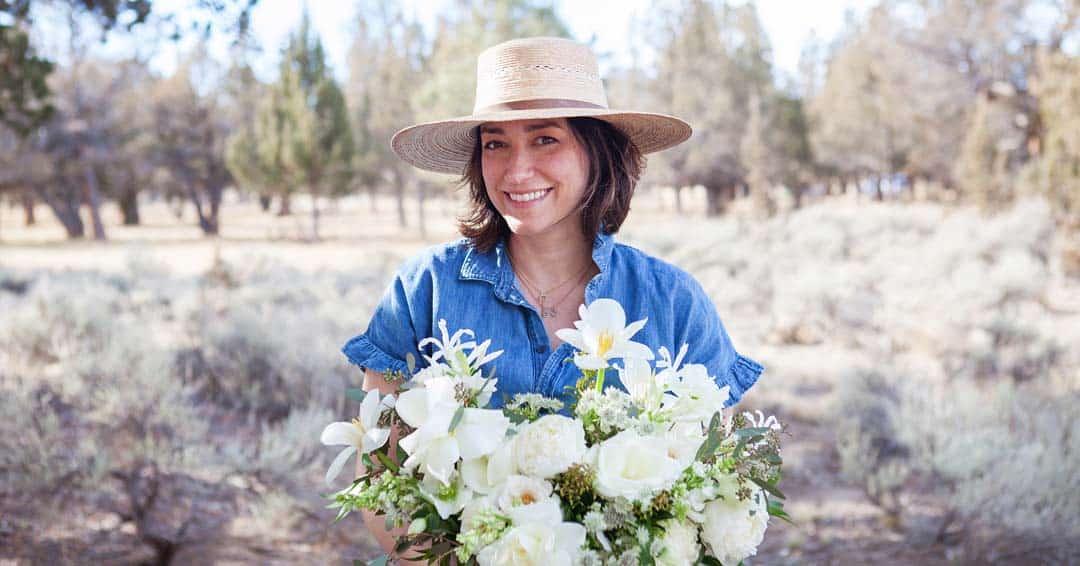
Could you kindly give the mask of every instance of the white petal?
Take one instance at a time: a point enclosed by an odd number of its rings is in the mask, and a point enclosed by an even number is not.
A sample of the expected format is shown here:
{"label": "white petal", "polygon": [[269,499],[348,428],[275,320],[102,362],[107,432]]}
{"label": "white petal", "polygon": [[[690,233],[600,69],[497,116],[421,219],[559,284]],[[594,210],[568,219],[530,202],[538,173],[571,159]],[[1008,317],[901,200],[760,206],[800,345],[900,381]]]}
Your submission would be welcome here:
{"label": "white petal", "polygon": [[368,453],[384,445],[387,441],[390,435],[390,430],[387,428],[376,428],[368,431],[363,438],[362,453]]}
{"label": "white petal", "polygon": [[368,392],[361,403],[358,418],[363,427],[368,430],[374,428],[377,424],[380,412],[380,396],[378,390],[373,390]]}
{"label": "white petal", "polygon": [[638,332],[640,329],[644,327],[647,322],[647,318],[641,320],[633,322],[627,326],[621,333],[623,338],[628,339]]}
{"label": "white petal", "polygon": [[565,342],[570,344],[575,348],[579,350],[584,350],[585,346],[581,332],[577,330],[567,328],[556,330],[556,336]]}
{"label": "white petal", "polygon": [[442,437],[432,441],[425,452],[425,472],[441,482],[445,485],[449,485],[451,476],[454,470],[454,465],[460,457],[460,453],[457,441],[450,437]]}
{"label": "white petal", "polygon": [[334,479],[338,476],[341,470],[350,457],[358,450],[354,447],[350,446],[345,448],[339,453],[330,466],[327,471],[325,479],[326,483],[331,484]]}
{"label": "white petal", "polygon": [[609,357],[618,358],[635,358],[649,360],[654,359],[654,354],[648,346],[635,342],[625,341],[616,344],[608,354]]}
{"label": "white petal", "polygon": [[421,441],[424,440],[424,436],[425,436],[421,430],[417,430],[398,440],[398,446],[410,455],[414,455],[423,448]]}
{"label": "white petal", "polygon": [[362,432],[357,426],[350,422],[335,422],[326,426],[322,432],[320,439],[323,444],[329,446],[341,445],[357,447],[361,444]]}
{"label": "white petal", "polygon": [[500,410],[466,409],[462,421],[454,433],[458,443],[462,458],[471,459],[490,454],[496,450],[504,441],[506,432],[511,422]]}
{"label": "white petal", "polygon": [[594,301],[589,305],[589,319],[586,321],[593,326],[607,329],[613,333],[619,332],[623,330],[625,325],[625,312],[619,303],[612,299],[602,298]]}
{"label": "white petal", "polygon": [[574,362],[580,369],[587,370],[596,370],[603,369],[608,367],[608,362],[604,359],[594,355],[588,354],[587,355],[575,356],[574,358]]}
{"label": "white petal", "polygon": [[424,424],[428,417],[428,390],[424,388],[414,389],[403,392],[397,400],[395,408],[398,414],[406,423],[415,428],[419,428]]}

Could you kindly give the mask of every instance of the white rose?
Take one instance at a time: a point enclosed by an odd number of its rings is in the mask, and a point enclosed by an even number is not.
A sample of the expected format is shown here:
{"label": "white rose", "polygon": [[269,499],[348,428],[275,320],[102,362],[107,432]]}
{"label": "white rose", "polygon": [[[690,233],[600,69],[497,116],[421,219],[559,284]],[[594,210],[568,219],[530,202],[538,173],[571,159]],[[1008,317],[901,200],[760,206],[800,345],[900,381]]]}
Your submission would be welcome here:
{"label": "white rose", "polygon": [[642,436],[631,430],[624,430],[594,448],[593,459],[596,472],[596,490],[605,497],[615,497],[622,496],[632,500],[646,500],[656,493],[670,487],[679,476],[682,470],[679,461],[669,455],[667,443],[663,437],[649,436]]}
{"label": "white rose", "polygon": [[582,525],[568,522],[552,524],[546,523],[532,522],[512,528],[498,541],[482,549],[476,558],[481,566],[493,565],[504,566],[571,566],[580,562],[581,548],[585,541],[586,531]]}
{"label": "white rose", "polygon": [[762,542],[767,527],[768,517],[765,495],[760,489],[756,489],[748,500],[742,501],[732,497],[710,501],[704,508],[703,517],[702,540],[708,544],[714,556],[725,564],[737,564],[747,557],[756,554],[757,547]]}
{"label": "white rose", "polygon": [[698,529],[693,523],[682,521],[670,520],[663,523],[664,533],[661,539],[664,549],[663,553],[658,557],[656,563],[661,566],[688,566],[696,563],[700,553],[700,545],[698,539]]}
{"label": "white rose", "polygon": [[514,462],[518,471],[523,474],[547,479],[565,471],[573,465],[583,461],[586,453],[586,446],[584,432],[581,422],[562,415],[546,415],[524,427],[514,438]]}

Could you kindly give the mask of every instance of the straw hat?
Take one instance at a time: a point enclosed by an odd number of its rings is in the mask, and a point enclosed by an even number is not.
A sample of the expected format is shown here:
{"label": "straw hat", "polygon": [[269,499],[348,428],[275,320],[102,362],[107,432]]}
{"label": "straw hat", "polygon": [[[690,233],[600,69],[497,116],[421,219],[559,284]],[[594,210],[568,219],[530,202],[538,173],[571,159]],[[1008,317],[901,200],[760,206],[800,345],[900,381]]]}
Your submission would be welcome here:
{"label": "straw hat", "polygon": [[475,104],[471,115],[407,127],[394,135],[391,144],[396,155],[420,169],[462,175],[476,144],[475,128],[483,123],[526,119],[590,117],[609,122],[626,135],[642,153],[651,153],[672,147],[688,139],[692,132],[690,125],[677,117],[654,113],[621,111],[608,108],[607,99],[596,59],[587,46],[567,39],[540,37],[513,40],[490,47],[478,56]]}

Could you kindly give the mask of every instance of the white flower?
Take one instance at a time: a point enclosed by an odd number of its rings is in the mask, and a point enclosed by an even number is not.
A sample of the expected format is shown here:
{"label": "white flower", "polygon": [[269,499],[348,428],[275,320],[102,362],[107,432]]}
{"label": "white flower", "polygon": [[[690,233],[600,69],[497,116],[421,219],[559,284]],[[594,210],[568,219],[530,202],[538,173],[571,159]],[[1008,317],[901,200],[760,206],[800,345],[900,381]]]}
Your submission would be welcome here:
{"label": "white flower", "polygon": [[[427,387],[414,389],[402,393],[397,403],[397,411],[402,420],[417,430],[398,441],[399,445],[409,456],[404,463],[404,467],[410,470],[420,466],[423,473],[435,477],[444,485],[449,486],[456,462],[461,459],[468,460],[491,454],[503,443],[510,421],[500,410],[462,408],[454,398],[454,384],[449,378],[436,378],[428,381]],[[451,432],[450,427],[459,408],[463,413],[455,429]]]}
{"label": "white flower", "polygon": [[693,464],[698,450],[706,438],[702,431],[701,425],[697,423],[688,423],[679,422],[671,424],[663,434],[667,447],[668,456],[678,461],[680,470],[684,470]]}
{"label": "white flower", "polygon": [[498,495],[496,501],[498,509],[511,518],[513,524],[518,525],[530,522],[537,522],[545,524],[556,524],[562,521],[563,517],[558,497],[553,496],[553,487],[551,483],[541,479],[517,475],[509,477]]}
{"label": "white flower", "polygon": [[368,453],[382,446],[388,440],[390,432],[389,428],[378,428],[378,421],[383,409],[394,407],[394,396],[390,395],[380,398],[379,391],[369,391],[361,403],[358,417],[350,422],[334,422],[325,427],[321,434],[321,442],[328,446],[346,446],[336,457],[327,471],[325,480],[329,484],[335,479],[349,458],[355,453]]}
{"label": "white flower", "polygon": [[513,460],[513,441],[508,441],[500,445],[495,451],[488,455],[463,461],[460,468],[461,475],[467,486],[475,491],[486,494],[495,491],[505,483],[510,475],[517,473]]}
{"label": "white flower", "polygon": [[662,523],[664,531],[661,541],[664,549],[656,561],[657,565],[664,566],[689,566],[696,563],[699,556],[700,546],[698,540],[698,529],[693,523],[671,519]]}
{"label": "white flower", "polygon": [[664,400],[665,389],[662,376],[655,375],[652,368],[646,360],[634,358],[627,358],[619,369],[619,379],[634,402],[644,411],[658,412]]}
{"label": "white flower", "polygon": [[667,443],[664,438],[655,436],[642,436],[631,430],[624,430],[593,448],[592,453],[596,474],[596,488],[598,493],[609,498],[621,496],[631,500],[642,501],[649,499],[656,493],[671,486],[678,477],[683,469],[679,461],[669,455]]}
{"label": "white flower", "polygon": [[513,438],[513,452],[516,469],[526,475],[549,479],[560,473],[564,472],[573,465],[584,461],[586,450],[585,434],[581,421],[564,416],[551,414],[544,416],[526,426]]}
{"label": "white flower", "polygon": [[626,318],[624,310],[618,302],[611,299],[602,298],[594,301],[588,306],[582,305],[579,309],[580,320],[574,322],[575,329],[560,329],[555,333],[559,338],[575,347],[579,352],[574,361],[581,369],[596,370],[608,367],[608,360],[612,358],[632,358],[653,359],[653,353],[648,347],[642,344],[630,341],[631,337],[645,325],[647,318],[626,325]]}
{"label": "white flower", "polygon": [[742,414],[750,426],[756,428],[768,428],[774,430],[781,430],[782,427],[774,415],[771,415],[766,418],[761,410],[757,410],[755,413],[747,412],[743,412]]}
{"label": "white flower", "polygon": [[442,484],[438,479],[431,477],[425,477],[421,482],[419,489],[422,495],[435,506],[437,511],[441,518],[446,519],[463,509],[473,498],[473,493],[463,483],[459,477],[452,483],[448,485]]}
{"label": "white flower", "polygon": [[675,372],[673,379],[668,379],[666,385],[671,394],[665,399],[664,410],[674,420],[685,422],[707,423],[714,413],[721,410],[729,398],[729,386],[719,387],[714,378],[708,375],[707,367],[700,364],[689,364]]}
{"label": "white flower", "polygon": [[566,522],[558,523],[550,523],[530,522],[511,529],[496,542],[484,548],[476,557],[480,565],[517,566],[571,566],[579,563],[586,535],[585,528],[579,524]]}
{"label": "white flower", "polygon": [[768,517],[765,495],[760,489],[756,489],[748,500],[742,502],[733,497],[714,500],[705,505],[703,516],[702,540],[708,544],[714,556],[725,564],[737,564],[748,556],[754,555],[764,536],[767,527]]}
{"label": "white flower", "polygon": [[[440,319],[438,325],[441,335],[441,340],[433,337],[425,338],[419,342],[418,348],[423,348],[429,345],[434,345],[434,350],[431,356],[424,356],[431,365],[445,363],[453,373],[459,376],[471,375],[476,369],[501,355],[503,351],[498,351],[488,354],[487,349],[490,345],[490,339],[478,345],[473,341],[462,341],[464,336],[473,337],[473,332],[468,329],[461,329],[450,335],[447,328],[447,324],[444,319]],[[464,350],[471,350],[467,355]]]}

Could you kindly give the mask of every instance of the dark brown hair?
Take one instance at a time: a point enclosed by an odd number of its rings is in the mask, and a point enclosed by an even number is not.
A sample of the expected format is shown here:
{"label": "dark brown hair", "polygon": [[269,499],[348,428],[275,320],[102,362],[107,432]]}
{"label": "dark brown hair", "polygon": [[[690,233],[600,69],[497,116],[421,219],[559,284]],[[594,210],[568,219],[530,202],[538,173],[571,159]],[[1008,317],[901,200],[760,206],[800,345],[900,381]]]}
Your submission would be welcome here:
{"label": "dark brown hair", "polygon": [[[587,184],[581,201],[575,211],[581,213],[582,231],[587,241],[591,242],[601,230],[608,235],[617,232],[629,212],[631,197],[644,166],[644,157],[630,139],[609,123],[593,118],[573,117],[567,119],[571,131],[585,150],[589,167]],[[483,252],[490,250],[499,240],[509,234],[508,226],[487,195],[482,173],[482,144],[478,126],[475,132],[476,143],[461,180],[461,186],[469,190],[470,210],[458,219],[460,233],[470,240],[473,246]]]}

